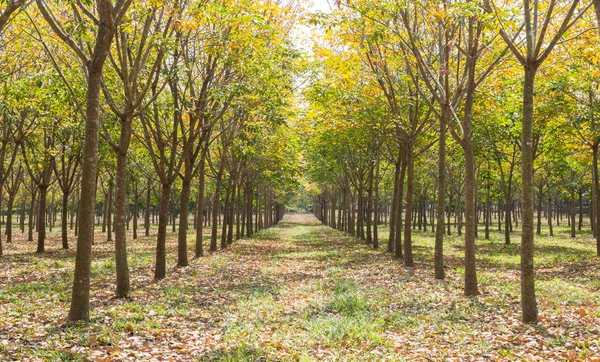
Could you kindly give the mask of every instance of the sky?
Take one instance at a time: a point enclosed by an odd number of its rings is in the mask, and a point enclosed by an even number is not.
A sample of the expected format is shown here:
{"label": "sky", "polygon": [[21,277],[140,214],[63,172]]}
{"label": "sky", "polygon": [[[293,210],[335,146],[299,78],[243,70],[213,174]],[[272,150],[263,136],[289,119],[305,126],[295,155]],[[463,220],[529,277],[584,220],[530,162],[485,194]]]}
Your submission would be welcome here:
{"label": "sky", "polygon": [[[318,35],[319,31],[318,29],[312,26],[303,25],[299,25],[296,30],[294,36],[294,42],[297,48],[301,49],[310,53],[312,45],[312,41],[315,36]],[[310,12],[331,12],[331,6],[329,2],[333,2],[335,0],[306,0],[306,6]]]}
{"label": "sky", "polygon": [[328,4],[328,0],[313,0],[311,5],[310,7],[311,11],[322,11],[326,12],[330,10],[330,5]]}

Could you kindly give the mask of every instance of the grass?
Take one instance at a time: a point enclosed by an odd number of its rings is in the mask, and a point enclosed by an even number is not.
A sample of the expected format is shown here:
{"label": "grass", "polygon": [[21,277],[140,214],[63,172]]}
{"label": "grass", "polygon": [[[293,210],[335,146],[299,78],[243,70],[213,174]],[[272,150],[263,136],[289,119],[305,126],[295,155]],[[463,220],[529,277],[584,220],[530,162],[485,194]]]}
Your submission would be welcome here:
{"label": "grass", "polygon": [[[190,262],[190,267],[176,268],[176,233],[169,234],[167,260],[169,267],[166,280],[153,283],[154,235],[128,242],[133,293],[131,299],[115,299],[113,295],[115,275],[111,244],[99,232],[94,252],[90,323],[68,324],[65,319],[69,307],[74,251],[61,251],[59,233],[49,234],[46,255],[34,255],[35,242],[28,242],[17,232],[13,245],[5,245],[6,255],[0,261],[0,360],[37,360],[48,361],[172,359],[176,360],[211,361],[416,360],[600,360],[600,265],[590,233],[580,232],[577,239],[570,239],[565,226],[555,228],[555,238],[546,234],[536,238],[537,291],[541,320],[537,327],[520,324],[518,231],[512,234],[513,245],[505,246],[502,232],[493,231],[490,240],[477,240],[478,278],[482,295],[474,299],[462,296],[462,238],[455,233],[445,239],[446,281],[433,280],[433,233],[414,232],[415,269],[407,270],[383,250],[373,250],[358,240],[319,224],[310,215],[289,215],[279,226],[260,232],[252,240],[239,240],[227,249]],[[193,255],[193,233],[190,233],[190,255]],[[387,229],[382,225],[379,236],[387,236]]]}

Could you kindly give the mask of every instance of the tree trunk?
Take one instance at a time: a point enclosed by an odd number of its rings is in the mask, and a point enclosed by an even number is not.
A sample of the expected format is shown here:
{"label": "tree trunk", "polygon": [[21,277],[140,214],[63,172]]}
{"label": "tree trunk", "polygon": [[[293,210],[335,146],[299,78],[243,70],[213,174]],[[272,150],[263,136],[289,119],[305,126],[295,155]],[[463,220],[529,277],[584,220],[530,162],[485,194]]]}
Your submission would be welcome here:
{"label": "tree trunk", "polygon": [[136,240],[138,236],[137,233],[138,226],[139,208],[139,195],[137,185],[136,186],[134,197],[133,221],[133,240]]}
{"label": "tree trunk", "polygon": [[590,221],[590,227],[594,237],[595,238],[597,237],[595,223],[595,218],[594,214],[595,206],[595,197],[594,188],[592,184],[591,191],[591,196],[589,201],[588,214]]}
{"label": "tree trunk", "polygon": [[7,241],[6,239],[7,244],[12,242],[12,225],[13,211],[14,203],[16,195],[16,190],[14,193],[10,194],[9,195],[7,209],[6,231]]}
{"label": "tree trunk", "polygon": [[367,189],[367,196],[366,217],[365,221],[366,225],[366,245],[373,245],[372,232],[372,225],[373,203],[373,185],[374,171],[374,167],[372,164],[369,168],[369,173]]}
{"label": "tree trunk", "polygon": [[[69,249],[68,240],[68,210],[69,192],[63,192],[62,200],[61,221],[61,231],[62,249]],[[7,229],[9,228],[9,224],[7,221]],[[9,213],[9,221],[10,219],[10,211]],[[9,209],[11,208],[9,203]]]}
{"label": "tree trunk", "polygon": [[407,164],[404,158],[401,162],[401,167],[399,184],[398,195],[398,202],[396,212],[396,232],[394,244],[394,257],[397,259],[403,259],[402,238],[402,225],[403,205],[404,187],[404,183],[406,172]]}
{"label": "tree trunk", "polygon": [[593,171],[593,181],[594,195],[595,199],[594,202],[594,206],[595,228],[596,242],[597,256],[600,256],[600,179],[599,181],[600,176],[598,168],[598,154],[599,144],[595,142],[593,149],[593,165],[592,163]]}
{"label": "tree trunk", "polygon": [[[463,123],[464,141],[465,169],[465,237],[464,241],[465,245],[465,258],[464,262],[465,268],[465,277],[464,292],[466,296],[475,296],[479,294],[476,270],[475,248],[476,230],[477,225],[476,220],[476,178],[470,126],[471,124],[470,117],[471,111],[470,107],[466,107],[465,114],[465,118],[470,118]],[[473,103],[466,101],[467,105]]]}
{"label": "tree trunk", "polygon": [[579,216],[578,225],[578,229],[580,232],[582,228],[583,218],[583,201],[582,196],[583,192],[579,191],[578,193],[579,209]]}
{"label": "tree trunk", "polygon": [[114,186],[112,182],[110,182],[109,185],[108,189],[107,212],[107,241],[111,241],[113,240],[112,236],[113,226],[112,220],[113,206],[113,190]]}
{"label": "tree trunk", "polygon": [[445,275],[443,255],[443,246],[445,227],[444,229],[446,207],[445,203],[446,187],[446,127],[450,119],[450,110],[448,105],[443,105],[444,109],[441,117],[440,118],[440,131],[438,143],[438,201],[437,208],[436,233],[434,251],[434,259],[435,279],[444,279]]}
{"label": "tree trunk", "polygon": [[575,238],[576,236],[576,227],[575,218],[576,214],[575,197],[575,193],[573,190],[571,193],[570,212],[569,219],[570,217],[571,234],[571,238]]}
{"label": "tree trunk", "polygon": [[380,162],[378,158],[376,166],[376,173],[374,183],[375,190],[374,191],[375,195],[374,196],[374,214],[373,235],[373,248],[378,250],[379,246],[378,225],[380,221],[379,188]]}
{"label": "tree trunk", "polygon": [[171,208],[169,209],[173,212],[171,214],[172,220],[171,224],[172,228],[172,232],[175,233],[177,229],[176,229],[178,213],[177,213],[175,200],[176,196],[174,192],[170,201]]}
{"label": "tree trunk", "polygon": [[[2,196],[3,187],[4,186],[0,185],[0,214],[2,214],[2,206],[3,194]],[[1,222],[0,224],[0,257],[3,256],[2,239],[1,226]]]}
{"label": "tree trunk", "polygon": [[490,239],[490,235],[489,231],[490,231],[491,215],[491,211],[490,190],[490,181],[489,168],[489,164],[488,167],[488,171],[486,189],[486,206],[485,227],[485,239],[488,240]]}
{"label": "tree trunk", "polygon": [[199,179],[197,200],[196,213],[197,221],[198,225],[196,230],[195,253],[196,258],[203,256],[203,235],[204,201],[205,177],[205,157],[201,157],[200,161],[199,170]]}
{"label": "tree trunk", "polygon": [[[244,237],[246,233],[247,213],[247,199],[246,190],[246,186],[244,189],[244,193],[240,195],[239,205],[240,209],[241,224],[240,229],[240,234],[238,238],[242,238]],[[240,186],[240,191],[241,189],[241,184]]]}
{"label": "tree trunk", "polygon": [[235,240],[239,240],[243,234],[243,230],[241,227],[241,220],[243,220],[242,212],[243,208],[242,206],[241,189],[241,181],[237,188],[236,207],[236,235]]}
{"label": "tree trunk", "polygon": [[187,237],[189,213],[188,208],[191,191],[191,185],[192,173],[191,171],[192,165],[186,161],[184,173],[184,177],[182,179],[182,185],[180,197],[180,210],[179,219],[178,242],[178,253],[177,266],[181,267],[189,266],[187,252]]}
{"label": "tree trunk", "polygon": [[522,190],[521,189],[523,214],[521,224],[522,224],[521,245],[521,289],[522,321],[525,323],[538,323],[538,313],[535,292],[534,259],[533,204],[533,178],[534,174],[533,163],[533,119],[534,85],[536,69],[532,64],[527,64],[525,71],[523,97],[523,111],[521,144]]}
{"label": "tree trunk", "polygon": [[106,231],[107,222],[108,214],[108,197],[105,193],[103,209],[102,226],[102,233],[105,233]]}
{"label": "tree trunk", "polygon": [[407,178],[406,205],[404,231],[404,265],[407,267],[414,267],[414,261],[412,251],[412,232],[411,228],[413,203],[414,177],[413,145],[409,144],[406,148]]}
{"label": "tree trunk", "polygon": [[232,205],[230,201],[231,197],[232,189],[233,177],[230,175],[228,183],[226,190],[226,196],[224,201],[223,212],[223,221],[221,233],[221,249],[227,248],[227,235],[228,225],[230,221],[229,217],[230,213],[229,212]]}
{"label": "tree trunk", "polygon": [[538,188],[538,192],[537,219],[537,228],[536,233],[537,235],[541,235],[541,220],[542,208],[543,200],[542,191],[542,187],[541,184]]}
{"label": "tree trunk", "polygon": [[552,208],[553,202],[551,198],[548,198],[548,215],[547,220],[548,218],[549,234],[551,236],[553,236],[552,213]]}
{"label": "tree trunk", "polygon": [[355,212],[354,193],[349,188],[348,195],[349,202],[348,205],[349,210],[348,221],[348,226],[350,235],[356,237],[356,235]]}
{"label": "tree trunk", "polygon": [[[262,204],[262,200],[260,196],[260,192],[257,192],[256,197],[256,221],[257,219],[256,226],[256,231],[261,230],[262,230],[263,226],[262,212],[261,211],[263,206]],[[325,212],[323,215],[323,220],[325,221],[325,225],[327,225],[327,201],[325,201]]]}
{"label": "tree trunk", "polygon": [[510,232],[512,228],[511,217],[510,206],[511,208],[511,191],[509,190],[506,196],[504,208],[504,212],[505,232],[505,245],[510,245],[511,242],[510,237]]}
{"label": "tree trunk", "polygon": [[39,187],[39,195],[38,216],[37,221],[38,229],[37,248],[36,253],[43,253],[45,250],[46,223],[46,208],[47,188],[46,184]]}
{"label": "tree trunk", "polygon": [[363,185],[361,184],[358,188],[358,196],[357,225],[357,236],[361,239],[365,240],[364,219],[365,213],[364,206],[364,202],[363,193],[364,195]]}
{"label": "tree trunk", "polygon": [[[127,255],[127,238],[126,234],[127,212],[128,201],[126,192],[127,182],[127,153],[128,143],[125,147],[121,146],[121,149],[116,151],[117,165],[115,179],[116,196],[115,199],[115,222],[114,226],[115,230],[115,254],[116,276],[116,297],[121,298],[128,297],[130,293],[130,282]],[[108,240],[111,241],[111,213],[113,185],[109,184]],[[123,140],[123,129],[121,137]]]}
{"label": "tree trunk", "polygon": [[151,180],[152,179],[148,178],[148,181],[146,193],[145,214],[144,220],[145,226],[145,236],[149,236],[150,226],[150,214],[151,192]]}
{"label": "tree trunk", "polygon": [[[74,230],[74,221],[76,202],[75,197],[72,197],[71,204],[70,213],[69,228],[70,230]],[[76,195],[76,190],[75,193]]]}
{"label": "tree trunk", "polygon": [[253,208],[252,206],[253,202],[253,194],[252,189],[249,185],[246,190],[247,198],[246,213],[247,217],[246,230],[247,231],[246,235],[249,239],[252,235],[253,231],[253,214],[252,216]]}
{"label": "tree trunk", "polygon": [[234,210],[236,191],[236,183],[237,182],[233,181],[231,186],[232,188],[230,199],[229,213],[228,222],[227,243],[227,245],[231,245],[233,242],[233,234],[234,214]]}
{"label": "tree trunk", "polygon": [[20,219],[20,221],[19,219],[21,233],[24,234],[25,232],[25,214],[26,216],[25,209],[25,198],[23,197],[21,202]]}
{"label": "tree trunk", "polygon": [[217,250],[217,241],[218,225],[220,209],[220,198],[222,183],[222,178],[224,170],[224,164],[223,159],[220,163],[218,172],[215,183],[216,184],[213,204],[212,217],[212,230],[210,247],[209,251],[213,252]]}
{"label": "tree trunk", "polygon": [[164,279],[166,275],[166,239],[169,214],[169,205],[171,193],[171,184],[162,184],[159,209],[158,232],[157,236],[156,259],[154,278],[157,280]]}
{"label": "tree trunk", "polygon": [[102,79],[102,68],[108,52],[114,29],[108,28],[108,24],[101,23],[98,28],[96,39],[108,40],[108,45],[104,46],[96,46],[89,70],[87,84],[85,142],[84,142],[80,205],[78,215],[79,231],[77,241],[77,249],[72,296],[68,319],[72,321],[81,320],[87,320],[89,316],[89,299],[92,245],[94,238],[94,217],[96,190],[96,184],[98,160],[100,94]]}

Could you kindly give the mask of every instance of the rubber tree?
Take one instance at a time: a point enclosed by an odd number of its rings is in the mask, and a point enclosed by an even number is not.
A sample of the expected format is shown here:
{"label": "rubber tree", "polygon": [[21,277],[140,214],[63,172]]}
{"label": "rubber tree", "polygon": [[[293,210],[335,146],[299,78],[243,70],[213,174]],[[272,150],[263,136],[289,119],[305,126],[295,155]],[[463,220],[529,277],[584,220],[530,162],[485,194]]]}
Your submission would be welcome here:
{"label": "rubber tree", "polygon": [[[592,3],[580,7],[580,0],[573,0],[561,12],[562,5],[556,0],[550,0],[542,5],[536,0],[523,0],[523,6],[518,8],[524,24],[511,34],[511,30],[500,26],[500,34],[512,53],[523,69],[522,123],[521,130],[521,173],[522,179],[521,190],[522,216],[521,251],[521,294],[522,322],[537,324],[538,320],[538,312],[535,291],[534,260],[534,164],[534,148],[533,135],[535,80],[538,69],[550,55],[565,33],[591,7]],[[504,19],[500,19],[499,10],[491,0],[485,0],[485,6],[487,13],[494,14],[501,24]],[[520,46],[523,38],[525,42],[524,46]]]}
{"label": "rubber tree", "polygon": [[[128,211],[127,182],[127,157],[133,133],[133,121],[153,103],[159,94],[158,92],[151,97],[146,97],[151,86],[156,84],[163,69],[163,59],[169,48],[163,45],[173,34],[177,6],[154,6],[146,8],[144,3],[134,5],[136,28],[133,32],[130,25],[117,27],[114,46],[109,54],[110,64],[102,87],[106,102],[117,120],[111,124],[104,117],[101,124],[105,141],[109,144],[116,157],[115,188],[115,219],[114,228],[115,232],[116,298],[128,297],[130,293],[129,271],[127,257],[127,242],[126,231]],[[115,78],[114,85],[108,81]]]}
{"label": "rubber tree", "polygon": [[[55,34],[76,54],[84,68],[87,88],[86,94],[85,129],[80,203],[78,219],[79,229],[77,241],[77,251],[69,320],[87,320],[89,316],[89,303],[92,245],[94,238],[94,220],[96,180],[98,160],[100,98],[104,64],[108,56],[116,29],[124,17],[130,5],[133,0],[99,0],[86,2],[87,6],[81,2],[74,3],[71,8],[74,13],[71,18],[79,22],[79,26],[67,28],[73,32],[68,32],[55,13],[54,8],[50,6],[46,0],[35,0],[40,12]],[[85,27],[83,17],[88,18],[90,26],[90,30]],[[55,6],[65,5],[60,1],[52,1]]]}

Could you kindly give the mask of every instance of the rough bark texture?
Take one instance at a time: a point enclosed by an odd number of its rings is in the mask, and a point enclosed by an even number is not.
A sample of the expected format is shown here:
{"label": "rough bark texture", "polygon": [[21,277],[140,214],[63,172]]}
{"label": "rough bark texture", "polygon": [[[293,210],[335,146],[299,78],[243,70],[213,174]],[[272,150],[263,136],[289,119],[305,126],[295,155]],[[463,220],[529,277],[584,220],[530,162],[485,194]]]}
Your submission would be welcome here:
{"label": "rough bark texture", "polygon": [[[464,241],[465,249],[465,269],[464,292],[466,296],[474,296],[479,295],[478,285],[476,271],[475,244],[477,224],[476,215],[476,197],[477,191],[475,168],[471,132],[472,110],[474,100],[475,86],[475,64],[469,65],[469,89],[465,101],[463,125],[463,147],[465,158],[465,237]],[[475,59],[475,55],[472,55],[471,59]],[[473,63],[473,60],[468,61]]]}
{"label": "rough bark texture", "polygon": [[440,133],[438,143],[438,196],[437,211],[436,230],[434,258],[435,279],[444,279],[445,277],[443,254],[443,242],[445,230],[444,226],[445,220],[445,204],[446,172],[445,168],[446,146],[446,125],[450,115],[446,105],[445,110],[440,118]]}
{"label": "rough bark texture", "polygon": [[394,247],[395,253],[394,255],[396,259],[403,259],[402,240],[402,220],[403,202],[404,186],[404,182],[406,171],[407,166],[405,160],[401,160],[401,167],[399,185],[398,194],[398,198],[396,222],[395,249]]}
{"label": "rough bark texture", "polygon": [[[366,217],[365,221],[366,227],[366,244],[370,245],[373,243],[372,232],[372,225],[373,203],[373,185],[374,171],[374,167],[372,164],[369,169],[369,173],[367,189],[367,194]],[[334,206],[332,211],[333,213]]]}
{"label": "rough bark texture", "polygon": [[159,218],[156,253],[156,258],[154,278],[157,280],[164,279],[166,275],[166,238],[169,215],[169,204],[171,193],[171,184],[163,184],[161,190],[161,195],[159,209]]}
{"label": "rough bark texture", "polygon": [[[115,201],[115,253],[116,275],[116,298],[128,297],[130,293],[130,282],[127,255],[127,242],[126,237],[127,209],[128,201],[126,192],[127,178],[127,156],[126,151],[128,144],[127,147],[122,147],[117,153],[117,165],[115,181],[115,189],[116,194]],[[110,239],[110,224],[109,222],[109,241]],[[112,186],[109,195],[112,196]],[[121,131],[122,138],[125,133]],[[109,221],[110,219],[110,210],[109,212]]]}
{"label": "rough bark texture", "polygon": [[595,228],[597,254],[600,258],[600,176],[598,168],[598,161],[599,144],[595,143],[593,150],[593,182],[594,206]]}
{"label": "rough bark texture", "polygon": [[533,213],[533,118],[534,84],[536,69],[531,65],[525,66],[525,73],[523,97],[523,112],[521,150],[522,154],[522,227],[521,250],[521,291],[522,319],[524,323],[538,323],[538,313],[535,292],[534,265],[534,236]]}
{"label": "rough bark texture", "polygon": [[47,188],[44,184],[44,186],[39,187],[39,199],[38,214],[37,225],[38,231],[37,244],[37,248],[36,253],[43,253],[45,250],[46,223],[46,210]]}
{"label": "rough bark texture", "polygon": [[111,182],[109,183],[107,201],[106,199],[107,207],[106,219],[107,221],[107,238],[108,242],[113,240],[112,236],[113,228],[113,192],[114,186],[111,179]]}
{"label": "rough bark texture", "polygon": [[137,188],[137,183],[134,198],[134,203],[133,208],[134,206],[133,213],[133,239],[136,240],[138,236],[137,233],[138,226],[139,206],[139,196]]}
{"label": "rough bark texture", "polygon": [[[89,316],[89,301],[92,246],[94,238],[94,211],[98,157],[99,131],[99,109],[100,91],[102,79],[102,67],[108,51],[108,45],[105,49],[99,52],[105,54],[100,54],[91,65],[88,75],[88,86],[86,104],[85,140],[83,158],[80,205],[78,215],[78,231],[76,261],[70,310],[68,320],[87,320]],[[108,35],[104,25],[99,27],[97,38],[101,39]]]}
{"label": "rough bark texture", "polygon": [[214,197],[212,215],[212,225],[211,236],[210,251],[213,252],[217,250],[217,241],[218,225],[220,210],[220,196],[222,184],[222,179],[224,168],[224,162],[221,162],[216,180],[215,192]]}
{"label": "rough bark texture", "polygon": [[145,213],[144,218],[145,232],[145,236],[149,236],[150,224],[150,217],[151,195],[151,179],[148,179],[148,183],[146,193]]}
{"label": "rough bark texture", "polygon": [[205,173],[205,159],[203,156],[200,161],[201,163],[199,169],[199,181],[198,190],[196,211],[197,215],[197,227],[196,231],[195,252],[195,257],[202,257],[204,253],[203,248],[203,229],[204,213],[203,215],[204,207],[204,195],[205,179],[204,181]]}
{"label": "rough bark texture", "polygon": [[[68,202],[69,194],[64,192],[62,198],[61,221],[61,233],[62,249],[69,249],[68,240]],[[12,210],[9,213],[9,221],[11,217],[10,213],[13,211]],[[9,222],[7,222],[7,229],[9,226]]]}
{"label": "rough bark texture", "polygon": [[470,120],[467,127],[467,121],[463,126],[463,130],[465,134],[465,145],[464,149],[465,159],[465,217],[466,224],[465,227],[465,262],[465,276],[464,293],[468,296],[474,296],[479,294],[476,270],[475,250],[476,210],[476,203],[475,199],[476,189],[475,167],[470,134]]}
{"label": "rough bark texture", "polygon": [[407,267],[414,267],[414,262],[412,250],[412,232],[411,227],[412,217],[414,180],[414,167],[413,150],[412,145],[408,145],[406,154],[407,162],[407,179],[406,204],[404,230],[404,265]]}
{"label": "rough bark texture", "polygon": [[184,171],[185,175],[182,180],[182,184],[180,198],[180,211],[178,237],[178,253],[177,266],[182,267],[188,266],[187,245],[188,220],[189,214],[188,207],[191,191],[191,165],[185,164],[186,169]]}

